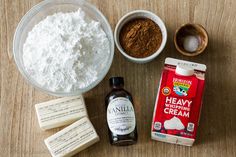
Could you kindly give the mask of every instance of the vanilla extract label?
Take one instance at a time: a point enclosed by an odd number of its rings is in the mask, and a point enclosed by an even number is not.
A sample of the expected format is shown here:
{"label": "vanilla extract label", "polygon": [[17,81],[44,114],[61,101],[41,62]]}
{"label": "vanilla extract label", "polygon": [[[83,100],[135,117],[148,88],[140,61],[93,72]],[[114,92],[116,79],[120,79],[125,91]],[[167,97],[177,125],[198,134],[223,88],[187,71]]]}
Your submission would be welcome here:
{"label": "vanilla extract label", "polygon": [[134,131],[136,123],[135,120],[135,115],[133,106],[129,99],[123,97],[120,97],[113,99],[109,104],[107,108],[107,121],[109,128],[114,134],[121,135],[125,135],[130,133],[133,131]]}
{"label": "vanilla extract label", "polygon": [[127,107],[124,103],[123,106],[117,106],[113,108],[108,108],[109,115],[110,114],[115,114],[113,115],[122,114],[127,114],[127,112],[134,112],[134,111],[133,107],[129,105]]}

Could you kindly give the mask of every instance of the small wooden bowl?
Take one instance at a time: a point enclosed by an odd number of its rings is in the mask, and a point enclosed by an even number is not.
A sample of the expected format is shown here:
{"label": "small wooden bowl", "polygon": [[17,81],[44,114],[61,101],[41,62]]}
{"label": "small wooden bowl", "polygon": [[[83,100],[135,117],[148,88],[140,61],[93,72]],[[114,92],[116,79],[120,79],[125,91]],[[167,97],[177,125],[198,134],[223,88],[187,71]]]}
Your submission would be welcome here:
{"label": "small wooden bowl", "polygon": [[[195,56],[200,54],[204,51],[208,44],[208,36],[207,32],[202,25],[198,24],[194,24],[188,23],[183,25],[179,28],[176,30],[174,38],[174,43],[177,50],[182,54],[186,56]],[[197,36],[197,37],[199,41],[199,45],[196,51],[190,52],[186,50],[185,50],[183,45],[185,37],[190,36],[190,35],[193,36]]]}

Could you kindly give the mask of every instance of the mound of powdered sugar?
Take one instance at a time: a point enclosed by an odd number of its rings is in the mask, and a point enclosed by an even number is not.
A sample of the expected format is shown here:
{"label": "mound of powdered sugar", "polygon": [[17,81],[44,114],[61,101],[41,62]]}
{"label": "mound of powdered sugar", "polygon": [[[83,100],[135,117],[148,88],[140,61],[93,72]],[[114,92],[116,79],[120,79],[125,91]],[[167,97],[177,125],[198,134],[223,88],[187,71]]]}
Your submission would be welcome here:
{"label": "mound of powdered sugar", "polygon": [[110,52],[109,41],[105,33],[102,29],[99,22],[94,21],[89,17],[80,9],[78,11],[67,13],[58,13],[48,16],[37,24],[33,28],[29,33],[23,47],[23,61],[26,70],[33,79],[41,86],[52,91],[61,91],[68,92],[77,90],[86,87],[96,80],[102,69],[106,66]]}

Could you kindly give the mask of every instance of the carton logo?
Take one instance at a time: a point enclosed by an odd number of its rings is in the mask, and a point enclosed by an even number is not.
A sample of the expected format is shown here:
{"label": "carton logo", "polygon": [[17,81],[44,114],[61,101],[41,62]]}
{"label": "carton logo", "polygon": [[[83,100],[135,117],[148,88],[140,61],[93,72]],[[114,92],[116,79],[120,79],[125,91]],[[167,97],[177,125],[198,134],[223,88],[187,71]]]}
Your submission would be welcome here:
{"label": "carton logo", "polygon": [[166,96],[170,95],[171,91],[172,90],[168,87],[164,87],[162,90],[162,94]]}
{"label": "carton logo", "polygon": [[186,80],[175,78],[173,78],[173,90],[177,95],[182,96],[187,96],[188,94],[189,88],[191,87],[192,83],[192,81],[190,80]]}

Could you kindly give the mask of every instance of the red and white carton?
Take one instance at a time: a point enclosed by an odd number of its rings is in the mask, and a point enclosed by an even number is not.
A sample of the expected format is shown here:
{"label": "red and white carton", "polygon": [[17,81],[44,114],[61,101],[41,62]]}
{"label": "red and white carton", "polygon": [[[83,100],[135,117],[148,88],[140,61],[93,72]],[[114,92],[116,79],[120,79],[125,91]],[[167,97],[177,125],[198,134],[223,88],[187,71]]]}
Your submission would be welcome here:
{"label": "red and white carton", "polygon": [[156,100],[152,123],[151,134],[152,139],[165,142],[183,145],[190,146],[194,143],[196,136],[198,126],[200,117],[200,113],[202,104],[203,91],[204,91],[205,78],[206,66],[202,64],[169,58],[166,58],[165,63],[160,82]]}

